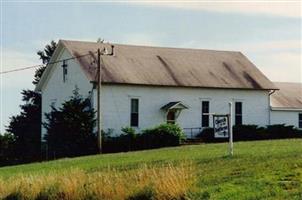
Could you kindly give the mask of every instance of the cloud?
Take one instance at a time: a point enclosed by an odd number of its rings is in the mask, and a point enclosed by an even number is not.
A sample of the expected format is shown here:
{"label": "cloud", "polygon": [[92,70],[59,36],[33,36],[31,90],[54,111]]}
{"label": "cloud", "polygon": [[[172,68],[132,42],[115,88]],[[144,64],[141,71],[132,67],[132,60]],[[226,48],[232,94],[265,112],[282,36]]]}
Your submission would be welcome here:
{"label": "cloud", "polygon": [[[31,66],[38,64],[36,63],[40,63],[42,62],[38,60],[36,55],[27,53],[21,52],[17,50],[9,49],[3,49],[2,56],[2,63],[0,69],[1,73],[3,71],[13,70],[19,68]],[[32,81],[35,70],[36,69],[30,69],[28,70],[20,71],[12,73],[2,74],[0,74],[0,76],[1,82],[0,87],[2,91],[2,88],[12,88],[17,89],[17,88],[21,90],[23,88],[33,88]]]}
{"label": "cloud", "polygon": [[284,52],[282,51],[291,52],[301,52],[302,41],[300,40],[280,40],[278,41],[265,41],[251,42],[229,43],[202,43],[194,41],[190,41],[189,43],[183,44],[181,45],[184,46],[186,45],[195,48],[215,48],[221,50],[240,51],[252,53],[267,53]]}
{"label": "cloud", "polygon": [[250,52],[271,52],[290,51],[294,51],[301,50],[301,44],[302,44],[300,40],[285,40],[281,41],[270,41],[254,43],[249,43],[238,45],[237,44],[237,48],[247,50]]}
{"label": "cloud", "polygon": [[261,54],[253,56],[254,60],[253,60],[256,65],[269,79],[273,81],[290,82],[301,82],[302,84],[301,54],[295,53],[283,52],[279,52],[281,53],[269,54]]}
{"label": "cloud", "polygon": [[156,46],[160,46],[161,45],[153,34],[151,37],[149,34],[135,33],[132,34],[127,34],[122,37],[121,42],[121,43],[125,44],[136,45]]}
{"label": "cloud", "polygon": [[137,1],[133,0],[128,3],[134,4],[150,6],[168,7],[173,8],[182,9],[197,10],[201,10],[213,12],[230,13],[234,13],[247,14],[258,15],[258,14],[288,17],[301,17],[301,1],[257,1],[245,2],[241,1],[222,1],[218,0],[214,1],[205,1],[201,2],[195,1],[163,1],[157,0],[153,1],[147,0],[143,0]]}

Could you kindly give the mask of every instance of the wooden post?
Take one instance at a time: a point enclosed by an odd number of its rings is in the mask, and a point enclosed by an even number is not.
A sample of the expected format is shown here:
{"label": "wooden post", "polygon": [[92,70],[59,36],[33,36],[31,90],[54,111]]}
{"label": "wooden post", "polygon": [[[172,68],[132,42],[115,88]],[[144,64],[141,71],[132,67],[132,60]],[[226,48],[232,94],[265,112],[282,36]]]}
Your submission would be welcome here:
{"label": "wooden post", "polygon": [[97,133],[98,147],[99,153],[102,153],[102,144],[101,121],[101,117],[100,100],[101,99],[100,97],[101,77],[100,70],[101,72],[101,54],[100,49],[98,49],[97,54]]}
{"label": "wooden post", "polygon": [[232,123],[233,125],[232,118],[232,102],[229,102],[229,146],[230,156],[233,156],[233,132]]}

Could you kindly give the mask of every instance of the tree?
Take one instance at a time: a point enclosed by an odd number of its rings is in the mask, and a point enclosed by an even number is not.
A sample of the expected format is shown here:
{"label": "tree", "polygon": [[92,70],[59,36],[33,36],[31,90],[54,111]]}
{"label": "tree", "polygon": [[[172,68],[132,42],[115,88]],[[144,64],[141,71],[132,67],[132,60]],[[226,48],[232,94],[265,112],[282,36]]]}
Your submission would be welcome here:
{"label": "tree", "polygon": [[[20,106],[21,110],[20,114],[11,117],[9,124],[6,130],[14,136],[14,155],[10,158],[15,162],[19,163],[35,161],[40,159],[41,151],[41,98],[40,94],[35,92],[31,90],[22,90],[22,99],[25,103]],[[55,50],[57,43],[52,41],[45,46],[44,50],[38,51],[37,54],[42,61],[43,64],[47,64],[49,62],[52,55]],[[35,72],[33,84],[36,85],[39,81],[46,67],[40,67]]]}
{"label": "tree", "polygon": [[15,157],[14,146],[15,139],[14,135],[7,133],[2,134],[4,135],[0,134],[0,166],[2,166],[12,164],[17,161],[14,160],[16,159],[11,159]]}
{"label": "tree", "polygon": [[15,157],[20,163],[27,162],[35,161],[40,159],[40,149],[41,143],[40,145],[41,137],[40,139],[41,131],[41,99],[39,95],[33,91],[29,90],[24,90],[21,92],[22,96],[22,100],[26,103],[20,106],[21,110],[20,114],[11,117],[9,125],[7,127],[6,131],[13,134],[15,138],[14,146],[16,155]]}
{"label": "tree", "polygon": [[94,133],[95,117],[95,113],[91,107],[91,103],[88,98],[84,99],[79,95],[77,87],[73,92],[73,95],[70,100],[65,101],[60,108],[56,109],[53,105],[50,113],[45,114],[46,118],[46,122],[43,124],[47,131],[45,138],[47,142],[48,146],[49,157],[57,158],[62,157],[71,157],[92,154],[97,153],[97,145],[96,134]]}
{"label": "tree", "polygon": [[[37,54],[40,58],[41,59],[43,64],[45,64],[49,63],[50,60],[57,46],[57,44],[56,42],[52,40],[50,43],[45,46],[44,50],[41,50],[37,52]],[[34,78],[33,84],[35,85],[39,82],[42,75],[46,68],[46,66],[41,66],[43,67],[38,68],[35,73]]]}

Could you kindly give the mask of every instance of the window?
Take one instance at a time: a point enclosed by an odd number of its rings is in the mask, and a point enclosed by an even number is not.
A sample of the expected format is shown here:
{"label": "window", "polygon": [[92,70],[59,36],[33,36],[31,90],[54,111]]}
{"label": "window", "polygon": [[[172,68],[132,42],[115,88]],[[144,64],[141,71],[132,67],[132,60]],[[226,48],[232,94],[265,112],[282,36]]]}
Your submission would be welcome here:
{"label": "window", "polygon": [[202,127],[209,127],[209,101],[202,101]]}
{"label": "window", "polygon": [[299,113],[299,120],[298,127],[301,128],[302,128],[302,113]]}
{"label": "window", "polygon": [[242,102],[235,102],[235,125],[241,125],[242,123]]}
{"label": "window", "polygon": [[67,78],[67,73],[68,73],[66,61],[64,59],[63,62],[63,66],[62,64],[63,74],[63,82],[66,82]]}
{"label": "window", "polygon": [[138,127],[139,123],[139,99],[131,99],[131,110],[130,123],[131,127]]}

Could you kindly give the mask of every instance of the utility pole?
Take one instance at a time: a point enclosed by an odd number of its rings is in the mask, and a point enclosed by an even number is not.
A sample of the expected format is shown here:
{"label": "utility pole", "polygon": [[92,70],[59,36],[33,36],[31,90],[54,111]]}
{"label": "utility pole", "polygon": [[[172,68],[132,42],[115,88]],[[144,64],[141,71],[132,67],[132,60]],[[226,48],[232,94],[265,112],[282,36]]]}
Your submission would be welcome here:
{"label": "utility pole", "polygon": [[99,153],[102,153],[102,141],[101,124],[101,118],[100,101],[100,96],[101,78],[101,73],[100,75],[101,67],[101,54],[100,49],[98,49],[97,54],[97,133],[98,147]]}

